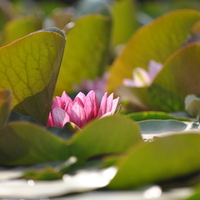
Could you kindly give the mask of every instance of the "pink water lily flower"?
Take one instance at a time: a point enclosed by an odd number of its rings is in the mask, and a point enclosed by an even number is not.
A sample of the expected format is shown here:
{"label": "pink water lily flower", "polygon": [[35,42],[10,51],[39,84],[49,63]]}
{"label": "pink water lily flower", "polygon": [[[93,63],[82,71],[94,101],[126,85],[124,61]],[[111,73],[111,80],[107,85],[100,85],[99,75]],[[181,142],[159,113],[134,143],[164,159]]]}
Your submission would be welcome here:
{"label": "pink water lily flower", "polygon": [[75,85],[73,86],[76,92],[83,91],[90,92],[88,91],[94,90],[96,94],[98,100],[100,101],[102,97],[106,90],[106,84],[108,80],[109,76],[109,73],[107,72],[105,73],[104,73],[102,77],[97,77],[94,79],[93,80],[85,79],[82,80],[80,86]]}
{"label": "pink water lily flower", "polygon": [[114,95],[113,93],[108,96],[107,92],[103,96],[99,106],[95,92],[92,90],[86,95],[81,92],[78,93],[74,100],[72,100],[64,91],[61,96],[61,97],[56,96],[52,103],[52,107],[49,116],[48,120],[47,127],[51,126],[55,126],[61,128],[68,122],[72,122],[80,128],[81,128],[89,122],[96,118],[99,118],[110,115],[113,115],[117,107],[119,99],[119,97],[118,97],[114,99]]}
{"label": "pink water lily flower", "polygon": [[148,68],[148,73],[145,69],[138,67],[133,70],[133,79],[123,79],[123,85],[129,87],[141,87],[150,86],[157,75],[161,70],[162,68],[162,64],[158,63],[153,60],[152,59],[149,63]]}

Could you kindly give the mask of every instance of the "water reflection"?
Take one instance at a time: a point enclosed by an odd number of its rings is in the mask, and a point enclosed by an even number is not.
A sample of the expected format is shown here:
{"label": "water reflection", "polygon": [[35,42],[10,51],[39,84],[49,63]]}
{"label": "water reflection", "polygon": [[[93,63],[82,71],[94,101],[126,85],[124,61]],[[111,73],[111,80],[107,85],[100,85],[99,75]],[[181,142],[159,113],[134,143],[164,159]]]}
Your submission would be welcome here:
{"label": "water reflection", "polygon": [[144,198],[148,199],[152,199],[159,198],[162,194],[162,190],[160,186],[158,186],[154,185],[156,186],[151,186],[151,187],[144,191],[144,196],[143,194]]}

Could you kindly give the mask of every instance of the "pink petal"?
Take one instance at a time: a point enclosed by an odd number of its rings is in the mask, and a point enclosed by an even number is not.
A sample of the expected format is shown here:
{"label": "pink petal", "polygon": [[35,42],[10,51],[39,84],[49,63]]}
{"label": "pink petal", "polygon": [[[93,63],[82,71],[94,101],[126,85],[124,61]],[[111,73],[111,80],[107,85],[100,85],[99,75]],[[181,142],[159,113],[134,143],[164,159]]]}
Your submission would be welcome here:
{"label": "pink petal", "polygon": [[65,91],[64,91],[61,96],[61,99],[63,99],[63,101],[67,102],[71,102],[72,100],[66,93]]}
{"label": "pink petal", "polygon": [[84,93],[80,92],[79,92],[76,97],[75,96],[74,102],[78,101],[83,107],[84,105],[85,97],[86,97]]}
{"label": "pink petal", "polygon": [[136,85],[141,86],[145,86],[150,84],[151,82],[148,72],[144,69],[142,68],[137,67],[139,68],[135,68],[133,74],[133,78],[136,84]]}
{"label": "pink petal", "polygon": [[48,117],[47,126],[48,127],[54,126],[54,125],[51,112],[50,112]]}
{"label": "pink petal", "polygon": [[64,108],[65,104],[65,101],[60,97],[56,96],[55,99],[56,103],[56,107]]}
{"label": "pink petal", "polygon": [[[97,97],[94,91],[92,89],[87,95],[88,99],[89,97],[92,104],[92,116],[95,117],[97,116],[98,112],[98,102]],[[87,101],[83,102],[86,103],[86,102]]]}
{"label": "pink petal", "polygon": [[113,92],[112,95],[111,93],[107,99],[107,102],[106,113],[111,111],[113,102]]}
{"label": "pink petal", "polygon": [[108,116],[111,116],[112,114],[112,112],[108,112],[106,113],[99,118],[103,118]]}
{"label": "pink petal", "polygon": [[52,112],[52,119],[54,123],[54,126],[61,128],[65,125],[65,123],[69,121],[69,117],[67,113],[62,109],[58,107],[57,107],[53,109]]}
{"label": "pink petal", "polygon": [[138,67],[133,70],[133,79],[125,79],[123,80],[123,84],[128,87],[142,87],[150,85],[151,81],[151,80],[148,73],[145,69]]}
{"label": "pink petal", "polygon": [[74,103],[72,102],[68,102],[65,106],[64,110],[69,114],[67,115],[70,115],[72,108],[72,107]]}
{"label": "pink petal", "polygon": [[86,118],[84,109],[80,103],[79,102],[75,102],[73,106],[72,107],[71,113],[70,116],[70,120],[79,127],[80,127],[80,128],[86,124]]}
{"label": "pink petal", "polygon": [[149,70],[149,76],[152,81],[153,81],[153,80],[161,70],[162,68],[163,67],[161,63],[157,63],[156,61],[152,60],[151,59],[148,66]]}
{"label": "pink petal", "polygon": [[115,112],[119,101],[119,97],[117,97],[117,98],[113,100],[111,112],[113,115]]}
{"label": "pink petal", "polygon": [[99,117],[105,114],[106,113],[107,103],[107,91],[103,96],[101,100],[100,106],[98,114],[98,118]]}

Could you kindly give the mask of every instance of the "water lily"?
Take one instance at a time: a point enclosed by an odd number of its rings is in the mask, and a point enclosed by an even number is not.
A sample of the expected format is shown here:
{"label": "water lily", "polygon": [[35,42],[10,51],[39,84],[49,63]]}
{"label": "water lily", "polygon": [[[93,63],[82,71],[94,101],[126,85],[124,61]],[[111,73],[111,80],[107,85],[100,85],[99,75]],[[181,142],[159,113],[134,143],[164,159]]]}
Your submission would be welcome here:
{"label": "water lily", "polygon": [[162,64],[158,63],[153,60],[152,59],[149,63],[148,67],[148,71],[145,70],[145,69],[138,67],[133,70],[133,79],[123,79],[123,85],[129,87],[141,87],[150,86],[157,75],[161,70],[162,68]]}
{"label": "water lily", "polygon": [[102,96],[105,92],[106,88],[106,84],[108,80],[109,74],[107,71],[106,73],[104,73],[102,77],[97,77],[93,80],[85,79],[82,80],[80,86],[75,85],[73,86],[76,92],[81,91],[90,92],[88,91],[94,90],[96,94],[98,100],[100,101]]}
{"label": "water lily", "polygon": [[105,93],[104,94],[100,102],[100,104],[97,99],[96,94],[92,89],[87,95],[81,92],[78,93],[74,100],[72,100],[64,91],[61,96],[61,97],[56,96],[52,103],[52,107],[50,112],[49,115],[47,126],[55,126],[61,128],[68,122],[72,122],[80,128],[81,128],[94,119],[104,117],[109,115],[113,115],[117,107],[119,99],[119,97],[118,97],[114,99],[114,95],[113,93],[108,96],[107,92]]}

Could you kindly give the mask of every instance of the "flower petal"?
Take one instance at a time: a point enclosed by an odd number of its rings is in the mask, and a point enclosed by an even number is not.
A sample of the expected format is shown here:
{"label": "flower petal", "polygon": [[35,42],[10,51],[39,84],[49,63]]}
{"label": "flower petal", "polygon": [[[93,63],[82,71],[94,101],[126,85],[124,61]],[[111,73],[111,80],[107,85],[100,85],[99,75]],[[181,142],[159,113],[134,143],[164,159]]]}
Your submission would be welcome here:
{"label": "flower petal", "polygon": [[48,127],[54,126],[54,125],[51,112],[50,112],[48,117],[47,126]]}
{"label": "flower petal", "polygon": [[72,107],[71,113],[70,116],[70,121],[74,123],[79,127],[81,128],[82,127],[86,124],[86,119],[85,112],[83,107],[79,102],[75,102],[73,106]]}
{"label": "flower petal", "polygon": [[69,117],[67,113],[62,109],[58,107],[57,107],[53,109],[51,113],[52,113],[52,118],[54,125],[55,126],[61,128],[69,121]]}
{"label": "flower petal", "polygon": [[161,70],[163,66],[162,65],[161,63],[157,63],[156,61],[152,60],[151,59],[148,66],[149,72],[149,76],[152,81],[153,81],[153,80]]}
{"label": "flower petal", "polygon": [[86,97],[84,93],[80,92],[79,92],[76,97],[75,96],[74,102],[78,101],[82,106],[84,106],[84,102]]}
{"label": "flower petal", "polygon": [[113,100],[112,106],[111,113],[114,114],[117,108],[117,106],[119,101],[119,97],[117,97],[117,98]]}
{"label": "flower petal", "polygon": [[107,91],[103,96],[101,100],[100,106],[98,114],[98,117],[100,117],[106,113],[107,103]]}
{"label": "flower petal", "polygon": [[106,113],[111,111],[113,102],[113,98],[114,94],[112,92],[112,95],[111,93],[107,99],[106,112]]}
{"label": "flower petal", "polygon": [[66,93],[65,91],[64,91],[61,96],[61,100],[62,98],[64,102],[65,100],[66,104],[67,102],[71,102],[72,100]]}

